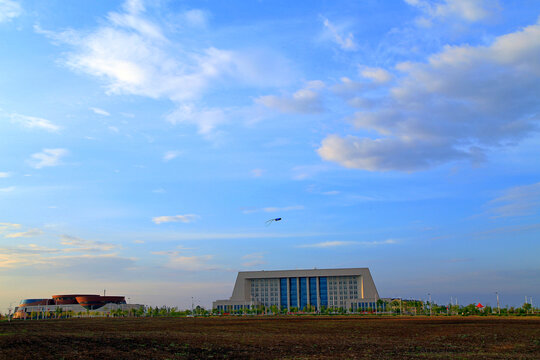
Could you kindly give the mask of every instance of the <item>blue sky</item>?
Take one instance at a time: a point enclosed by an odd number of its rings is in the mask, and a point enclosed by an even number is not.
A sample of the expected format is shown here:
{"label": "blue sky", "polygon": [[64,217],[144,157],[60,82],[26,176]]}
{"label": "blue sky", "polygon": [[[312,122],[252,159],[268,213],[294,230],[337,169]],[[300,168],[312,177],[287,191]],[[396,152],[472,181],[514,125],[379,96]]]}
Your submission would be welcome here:
{"label": "blue sky", "polygon": [[[382,297],[398,296],[422,299],[430,292],[435,302],[446,303],[453,297],[464,303],[479,301],[494,305],[497,290],[503,304],[520,305],[526,295],[540,300],[540,221],[540,137],[538,133],[540,102],[540,3],[532,1],[414,0],[396,1],[236,1],[111,1],[105,2],[0,0],[0,309],[23,298],[48,297],[54,293],[90,292],[126,295],[131,302],[188,307],[194,302],[209,307],[212,300],[230,297],[237,271],[345,267],[369,267]],[[283,220],[266,227],[265,220],[280,216]]]}

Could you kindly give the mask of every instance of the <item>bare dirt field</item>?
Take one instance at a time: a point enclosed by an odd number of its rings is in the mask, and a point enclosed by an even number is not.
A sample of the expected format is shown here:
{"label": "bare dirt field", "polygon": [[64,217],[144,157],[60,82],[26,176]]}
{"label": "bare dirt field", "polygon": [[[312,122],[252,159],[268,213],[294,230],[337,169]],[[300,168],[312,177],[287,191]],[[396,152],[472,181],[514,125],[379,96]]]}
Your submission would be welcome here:
{"label": "bare dirt field", "polygon": [[223,317],[201,318],[132,318],[82,319],[0,322],[0,359],[245,359],[449,359],[540,359],[540,318],[439,317],[435,318],[361,317],[343,316],[321,317],[304,316],[300,317]]}

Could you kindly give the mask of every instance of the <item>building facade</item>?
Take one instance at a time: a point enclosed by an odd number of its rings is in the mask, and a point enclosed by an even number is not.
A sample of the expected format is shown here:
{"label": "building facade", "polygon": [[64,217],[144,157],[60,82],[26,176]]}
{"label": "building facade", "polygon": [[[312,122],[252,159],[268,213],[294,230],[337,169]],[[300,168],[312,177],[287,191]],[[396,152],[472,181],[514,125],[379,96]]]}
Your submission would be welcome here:
{"label": "building facade", "polygon": [[140,308],[143,305],[133,304],[127,304],[124,296],[103,296],[92,294],[72,294],[68,295],[53,295],[52,298],[40,299],[25,299],[21,301],[19,305],[14,309],[13,319],[26,319],[33,313],[42,314],[59,311],[66,312],[83,313],[91,310],[105,313],[120,309],[120,310],[127,311]]}
{"label": "building facade", "polygon": [[233,311],[262,305],[266,307],[276,306],[280,309],[304,309],[319,310],[323,308],[343,308],[349,310],[375,308],[375,304],[379,298],[377,290],[368,268],[350,268],[346,269],[323,269],[239,272],[237,277],[232,296],[229,300],[218,300],[213,303],[213,308],[222,311]]}

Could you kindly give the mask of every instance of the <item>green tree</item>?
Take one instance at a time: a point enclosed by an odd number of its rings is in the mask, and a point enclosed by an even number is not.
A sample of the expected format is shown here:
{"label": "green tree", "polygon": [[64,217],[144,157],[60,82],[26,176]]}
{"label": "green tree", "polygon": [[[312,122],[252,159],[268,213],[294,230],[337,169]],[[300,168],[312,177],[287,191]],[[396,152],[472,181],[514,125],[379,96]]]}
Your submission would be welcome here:
{"label": "green tree", "polygon": [[376,303],[376,312],[381,312],[385,311],[383,309],[384,301],[382,299],[378,299]]}
{"label": "green tree", "polygon": [[390,303],[390,307],[393,313],[398,314],[400,313],[400,305],[401,305],[399,300],[392,300]]}

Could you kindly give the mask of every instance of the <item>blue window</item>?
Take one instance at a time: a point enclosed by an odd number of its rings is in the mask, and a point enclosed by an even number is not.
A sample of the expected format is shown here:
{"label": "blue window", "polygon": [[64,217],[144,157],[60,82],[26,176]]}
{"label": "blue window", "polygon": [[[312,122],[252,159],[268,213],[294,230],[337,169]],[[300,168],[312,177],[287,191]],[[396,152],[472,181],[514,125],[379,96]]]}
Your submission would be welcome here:
{"label": "blue window", "polygon": [[280,302],[281,308],[283,309],[288,307],[288,303],[287,298],[288,300],[287,285],[287,279],[285,278],[280,278],[280,293],[281,291]]}
{"label": "blue window", "polygon": [[300,280],[300,290],[299,288],[300,294],[300,309],[305,309],[303,308],[307,306],[307,278],[303,277],[301,277]]}
{"label": "blue window", "polygon": [[317,293],[316,278],[312,277],[310,278],[309,279],[309,285],[310,299],[310,303],[313,307],[317,308]]}
{"label": "blue window", "polygon": [[327,278],[325,277],[320,277],[319,280],[319,289],[320,293],[321,305],[322,306],[328,307],[328,299],[327,282]]}
{"label": "blue window", "polygon": [[298,307],[297,296],[297,278],[289,278],[290,286],[290,303],[291,307]]}

